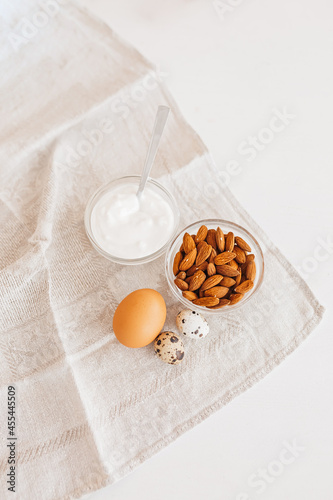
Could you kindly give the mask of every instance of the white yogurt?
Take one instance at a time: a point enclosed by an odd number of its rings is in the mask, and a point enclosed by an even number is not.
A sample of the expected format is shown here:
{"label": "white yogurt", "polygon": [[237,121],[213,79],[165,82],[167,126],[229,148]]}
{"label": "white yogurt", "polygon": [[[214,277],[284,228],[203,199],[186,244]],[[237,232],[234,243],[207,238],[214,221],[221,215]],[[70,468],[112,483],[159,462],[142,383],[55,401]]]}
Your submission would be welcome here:
{"label": "white yogurt", "polygon": [[136,196],[138,186],[133,184],[124,184],[115,187],[103,195],[93,208],[91,216],[91,228],[93,236],[100,247],[113,256],[126,259],[142,258],[159,250],[169,239],[174,229],[174,214],[167,201],[148,184],[146,186],[140,200]]}

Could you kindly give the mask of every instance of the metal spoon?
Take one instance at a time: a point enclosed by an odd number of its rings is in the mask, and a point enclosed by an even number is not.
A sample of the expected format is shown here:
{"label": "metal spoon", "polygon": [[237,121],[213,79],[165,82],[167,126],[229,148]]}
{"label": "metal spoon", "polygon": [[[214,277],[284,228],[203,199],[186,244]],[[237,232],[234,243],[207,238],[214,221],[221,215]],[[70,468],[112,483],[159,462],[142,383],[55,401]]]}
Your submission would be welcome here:
{"label": "metal spoon", "polygon": [[148,178],[153,164],[156,156],[162,134],[169,114],[170,108],[166,106],[159,106],[156,116],[153,130],[142,174],[141,179],[137,193],[137,196],[139,200],[143,192]]}

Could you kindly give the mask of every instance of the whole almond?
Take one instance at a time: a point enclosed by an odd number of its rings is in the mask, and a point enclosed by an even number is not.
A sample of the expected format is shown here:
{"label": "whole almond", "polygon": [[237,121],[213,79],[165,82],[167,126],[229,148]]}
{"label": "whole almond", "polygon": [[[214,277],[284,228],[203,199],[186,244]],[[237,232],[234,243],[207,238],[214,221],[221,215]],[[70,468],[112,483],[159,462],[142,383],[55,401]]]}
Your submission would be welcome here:
{"label": "whole almond", "polygon": [[236,270],[237,270],[239,266],[238,267],[238,263],[234,260],[233,260],[229,262],[228,265],[235,269]]}
{"label": "whole almond", "polygon": [[198,250],[198,254],[196,260],[196,265],[198,266],[208,259],[210,255],[212,250],[212,246],[206,243],[207,242],[202,242],[202,245],[200,245],[200,249]]}
{"label": "whole almond", "polygon": [[179,265],[179,270],[182,271],[186,271],[194,264],[197,254],[197,250],[195,247],[192,251],[185,255],[185,256]]}
{"label": "whole almond", "polygon": [[210,245],[216,250],[217,247],[216,242],[216,230],[214,229],[209,229],[207,233],[206,240],[206,242]]}
{"label": "whole almond", "polygon": [[230,300],[228,299],[220,299],[219,304],[217,304],[216,306],[212,306],[209,308],[214,309],[219,309],[230,304]]}
{"label": "whole almond", "polygon": [[204,225],[202,225],[198,230],[198,231],[194,239],[194,240],[196,244],[200,242],[200,241],[204,241],[206,239],[208,230],[206,226]]}
{"label": "whole almond", "polygon": [[239,264],[242,264],[246,262],[246,255],[244,251],[238,246],[234,246],[233,252],[236,254],[235,259]]}
{"label": "whole almond", "polygon": [[200,306],[204,306],[209,307],[215,306],[219,304],[219,299],[215,297],[203,297],[193,301],[193,304]]}
{"label": "whole almond", "polygon": [[197,250],[199,253],[200,248],[205,244],[207,244],[206,241],[202,240],[198,242],[197,246]]}
{"label": "whole almond", "polygon": [[224,250],[227,252],[233,252],[235,244],[235,240],[234,233],[231,231],[230,231],[225,238],[225,246]]}
{"label": "whole almond", "polygon": [[183,256],[181,252],[177,252],[174,259],[173,266],[173,271],[174,275],[177,275],[179,271],[179,267],[181,260],[182,262]]}
{"label": "whole almond", "polygon": [[177,278],[183,280],[185,280],[187,276],[185,271],[181,271],[177,274]]}
{"label": "whole almond", "polygon": [[239,285],[235,288],[235,292],[243,294],[246,293],[253,288],[254,284],[253,281],[249,280],[245,280]]}
{"label": "whole almond", "polygon": [[230,304],[231,305],[233,305],[237,303],[242,299],[244,295],[241,293],[234,293],[229,296]]}
{"label": "whole almond", "polygon": [[242,264],[239,266],[243,274],[245,275],[246,269],[248,264],[247,260],[246,262]]}
{"label": "whole almond", "polygon": [[228,263],[233,260],[236,256],[236,254],[232,252],[222,252],[215,257],[214,262],[215,265],[223,265]]}
{"label": "whole almond", "polygon": [[204,295],[213,297],[222,298],[229,292],[229,288],[222,286],[215,286],[211,288],[210,288],[204,292]]}
{"label": "whole almond", "polygon": [[236,237],[235,240],[238,246],[243,250],[247,252],[251,252],[251,247],[240,237]]}
{"label": "whole almond", "polygon": [[232,252],[234,247],[234,236],[233,232],[230,232],[226,235],[225,240],[225,251],[227,251]]}
{"label": "whole almond", "polygon": [[199,289],[206,279],[206,275],[202,270],[198,270],[191,278],[191,279],[189,283],[189,291],[194,291],[198,289]]}
{"label": "whole almond", "polygon": [[208,260],[208,263],[214,263],[214,260],[217,254],[217,252],[213,247],[210,255],[210,256]]}
{"label": "whole almond", "polygon": [[183,291],[188,290],[189,286],[186,282],[180,279],[176,278],[174,281],[175,285],[181,290]]}
{"label": "whole almond", "polygon": [[188,300],[192,301],[197,299],[198,298],[197,294],[191,291],[183,291],[182,295],[184,295],[182,296]]}
{"label": "whole almond", "polygon": [[252,283],[255,279],[256,273],[256,265],[254,260],[250,261],[249,261],[247,265],[245,274],[247,279],[252,281]]}
{"label": "whole almond", "polygon": [[255,255],[253,254],[248,254],[246,257],[246,262],[248,262],[254,260],[255,260]]}
{"label": "whole almond", "polygon": [[234,269],[232,266],[228,265],[217,265],[216,268],[218,274],[229,277],[235,277],[239,275],[239,273],[238,269]]}
{"label": "whole almond", "polygon": [[189,235],[189,233],[185,233],[183,239],[183,243],[185,254],[187,254],[191,252],[192,250],[196,248],[196,245],[192,237],[192,236]]}
{"label": "whole almond", "polygon": [[207,270],[206,271],[208,276],[212,276],[216,274],[216,268],[214,264],[213,263],[209,263],[207,267]]}
{"label": "whole almond", "polygon": [[184,281],[189,284],[191,279],[191,277],[186,277]]}
{"label": "whole almond", "polygon": [[220,252],[224,252],[225,248],[225,237],[223,232],[221,228],[219,226],[216,231],[216,241],[217,247]]}
{"label": "whole almond", "polygon": [[222,276],[218,274],[212,276],[205,280],[201,287],[200,291],[206,291],[206,290],[215,286],[219,284],[222,279]]}
{"label": "whole almond", "polygon": [[208,262],[206,261],[199,266],[193,265],[189,270],[188,268],[187,273],[186,271],[187,276],[191,276],[196,272],[199,270],[206,271],[206,270],[208,266]]}
{"label": "whole almond", "polygon": [[235,286],[237,287],[241,282],[243,275],[241,268],[240,267],[238,268],[239,274],[236,278],[235,281]]}
{"label": "whole almond", "polygon": [[230,288],[228,287],[230,287],[234,286],[236,283],[237,282],[233,279],[229,277],[223,277],[222,283],[221,281],[222,286]]}

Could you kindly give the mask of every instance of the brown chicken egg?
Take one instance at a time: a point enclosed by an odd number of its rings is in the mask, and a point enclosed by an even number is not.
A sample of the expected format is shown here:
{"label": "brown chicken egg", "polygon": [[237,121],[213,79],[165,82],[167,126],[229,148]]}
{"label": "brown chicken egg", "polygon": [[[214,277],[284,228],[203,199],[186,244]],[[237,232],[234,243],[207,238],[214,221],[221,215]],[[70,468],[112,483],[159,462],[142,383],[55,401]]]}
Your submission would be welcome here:
{"label": "brown chicken egg", "polygon": [[120,342],[127,347],[136,348],[146,346],[154,340],[160,332],[165,322],[166,316],[166,304],[161,294],[155,290],[151,289],[140,289],[131,293],[123,299],[116,309],[113,319],[113,328],[115,335]]}

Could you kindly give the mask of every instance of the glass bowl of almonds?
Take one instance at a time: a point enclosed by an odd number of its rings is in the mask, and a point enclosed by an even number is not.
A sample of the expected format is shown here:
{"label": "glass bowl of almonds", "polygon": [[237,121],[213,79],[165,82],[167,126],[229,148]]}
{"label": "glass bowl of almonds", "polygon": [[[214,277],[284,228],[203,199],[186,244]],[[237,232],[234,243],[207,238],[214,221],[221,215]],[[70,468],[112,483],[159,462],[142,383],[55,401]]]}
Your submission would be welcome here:
{"label": "glass bowl of almonds", "polygon": [[208,219],[196,222],[183,229],[172,241],[167,251],[165,264],[167,281],[173,294],[186,308],[202,312],[204,314],[210,313],[214,314],[228,312],[241,306],[249,301],[261,286],[264,274],[264,260],[262,251],[258,242],[246,229],[232,222],[219,219]]}

